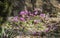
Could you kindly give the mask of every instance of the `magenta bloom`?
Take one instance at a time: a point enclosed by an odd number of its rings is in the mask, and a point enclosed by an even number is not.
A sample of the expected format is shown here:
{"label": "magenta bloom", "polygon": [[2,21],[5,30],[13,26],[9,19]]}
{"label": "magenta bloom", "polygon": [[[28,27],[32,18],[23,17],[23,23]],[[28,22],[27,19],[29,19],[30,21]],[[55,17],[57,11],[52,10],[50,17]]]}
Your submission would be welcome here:
{"label": "magenta bloom", "polygon": [[44,18],[45,16],[45,14],[39,14],[41,15],[39,16]]}
{"label": "magenta bloom", "polygon": [[21,11],[20,14],[21,15],[27,15],[28,13],[28,11],[26,9],[25,11]]}
{"label": "magenta bloom", "polygon": [[25,15],[25,11],[21,11],[20,14],[21,15]]}
{"label": "magenta bloom", "polygon": [[36,16],[38,12],[36,10],[35,14]]}
{"label": "magenta bloom", "polygon": [[26,9],[25,12],[27,15],[29,13]]}
{"label": "magenta bloom", "polygon": [[13,19],[13,21],[18,21],[18,16],[15,16]]}
{"label": "magenta bloom", "polygon": [[22,21],[24,21],[26,20],[22,17],[20,17],[21,22]]}

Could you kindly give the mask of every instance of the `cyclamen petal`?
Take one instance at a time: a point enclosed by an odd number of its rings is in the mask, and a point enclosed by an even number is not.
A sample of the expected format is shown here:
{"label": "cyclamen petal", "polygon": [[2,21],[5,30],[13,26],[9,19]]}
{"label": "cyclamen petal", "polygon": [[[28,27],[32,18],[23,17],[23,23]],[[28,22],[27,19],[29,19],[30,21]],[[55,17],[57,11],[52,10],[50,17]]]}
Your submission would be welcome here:
{"label": "cyclamen petal", "polygon": [[35,14],[39,13],[37,12],[36,10]]}
{"label": "cyclamen petal", "polygon": [[26,9],[25,12],[27,15],[29,13]]}
{"label": "cyclamen petal", "polygon": [[29,13],[26,9],[25,11],[21,11],[20,14],[21,15],[25,15]]}
{"label": "cyclamen petal", "polygon": [[25,15],[25,11],[21,11],[20,14],[21,15]]}
{"label": "cyclamen petal", "polygon": [[21,21],[25,21],[25,20],[22,16],[20,19]]}
{"label": "cyclamen petal", "polygon": [[40,17],[45,17],[45,14],[40,14]]}

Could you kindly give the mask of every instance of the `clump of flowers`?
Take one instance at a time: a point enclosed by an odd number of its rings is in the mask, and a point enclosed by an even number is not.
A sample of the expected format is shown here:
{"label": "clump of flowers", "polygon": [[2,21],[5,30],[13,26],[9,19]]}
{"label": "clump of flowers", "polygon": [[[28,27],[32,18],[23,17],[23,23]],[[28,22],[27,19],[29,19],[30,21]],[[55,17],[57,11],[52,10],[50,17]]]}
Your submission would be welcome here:
{"label": "clump of flowers", "polygon": [[[13,21],[17,23],[18,26],[19,24],[21,28],[25,28],[24,29],[23,32],[24,30],[34,32],[32,31],[36,32],[35,31],[40,33],[41,32],[49,32],[50,31],[50,27],[46,27],[48,26],[44,24],[46,23],[41,22],[41,19],[46,19],[47,20],[46,14],[42,13],[38,15],[36,14],[38,14],[38,10],[37,9],[33,10],[36,11],[31,13],[30,11],[25,10],[21,11],[19,15],[20,15],[22,16],[17,16],[13,17]],[[54,27],[53,29],[55,29]],[[19,22],[19,23],[18,24],[18,22]],[[23,27],[21,27],[21,26],[22,26]],[[19,27],[19,29],[20,29],[20,28]]]}

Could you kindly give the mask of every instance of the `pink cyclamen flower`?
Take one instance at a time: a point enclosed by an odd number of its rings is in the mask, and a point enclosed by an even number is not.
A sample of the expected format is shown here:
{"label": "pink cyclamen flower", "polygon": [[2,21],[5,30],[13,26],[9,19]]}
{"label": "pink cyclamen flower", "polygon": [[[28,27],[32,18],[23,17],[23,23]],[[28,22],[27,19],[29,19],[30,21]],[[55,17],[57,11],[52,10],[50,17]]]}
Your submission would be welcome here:
{"label": "pink cyclamen flower", "polygon": [[26,10],[22,11],[21,10],[20,15],[27,15],[28,13],[28,11]]}
{"label": "pink cyclamen flower", "polygon": [[25,15],[25,11],[21,11],[20,14],[21,15]]}
{"label": "pink cyclamen flower", "polygon": [[24,21],[26,20],[22,17],[20,17],[21,22],[22,21]]}
{"label": "pink cyclamen flower", "polygon": [[15,16],[13,19],[13,21],[18,21],[18,16]]}
{"label": "pink cyclamen flower", "polygon": [[35,15],[37,15],[38,11],[37,12],[36,10]]}
{"label": "pink cyclamen flower", "polygon": [[41,15],[39,16],[44,18],[45,16],[45,14],[39,14]]}
{"label": "pink cyclamen flower", "polygon": [[25,13],[28,14],[29,13],[28,10],[25,10]]}

